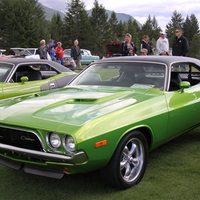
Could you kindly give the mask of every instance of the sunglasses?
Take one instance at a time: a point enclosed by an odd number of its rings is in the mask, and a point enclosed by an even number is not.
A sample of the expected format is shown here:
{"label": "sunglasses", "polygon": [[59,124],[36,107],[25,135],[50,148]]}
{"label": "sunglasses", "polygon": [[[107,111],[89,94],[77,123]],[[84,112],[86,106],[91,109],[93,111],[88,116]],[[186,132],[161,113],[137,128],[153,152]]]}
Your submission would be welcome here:
{"label": "sunglasses", "polygon": [[176,31],[177,34],[179,31]]}

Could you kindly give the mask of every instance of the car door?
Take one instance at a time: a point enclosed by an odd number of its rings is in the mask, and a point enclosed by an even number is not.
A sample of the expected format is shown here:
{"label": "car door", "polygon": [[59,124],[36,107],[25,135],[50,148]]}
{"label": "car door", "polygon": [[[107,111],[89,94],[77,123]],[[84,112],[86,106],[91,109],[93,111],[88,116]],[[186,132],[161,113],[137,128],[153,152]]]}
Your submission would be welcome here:
{"label": "car door", "polygon": [[86,65],[91,63],[92,60],[91,56],[88,51],[84,50],[81,50],[82,57],[81,60],[81,64],[84,64],[82,65],[86,64]]}
{"label": "car door", "polygon": [[4,84],[0,83],[0,100],[3,99],[3,85]]}
{"label": "car door", "polygon": [[185,64],[186,68],[186,71],[182,72],[183,71],[175,71],[175,73],[178,73],[181,78],[181,81],[186,81],[190,82],[191,86],[190,87],[183,90],[179,89],[175,89],[174,91],[168,91],[166,94],[166,99],[168,106],[169,111],[168,126],[168,134],[167,136],[169,139],[197,125],[200,121],[199,114],[200,116],[200,84],[199,86],[200,78],[200,71],[196,66],[192,66],[192,65],[187,63]]}
{"label": "car door", "polygon": [[4,83],[3,86],[3,99],[13,97],[27,94],[36,92],[40,92],[41,91],[40,89],[41,85],[48,83],[48,80],[44,80],[42,81],[29,81],[22,83],[21,82],[17,83]]}
{"label": "car door", "polygon": [[[52,67],[47,64],[22,64],[16,67],[16,69],[9,81],[9,83],[3,83],[2,88],[2,98],[8,98],[16,96],[23,95],[36,92],[40,92],[43,85],[47,85],[50,84],[50,81],[54,80],[53,76],[55,76],[59,73],[52,69]],[[43,88],[43,90],[52,89],[50,88],[54,89],[55,85],[54,83],[51,87],[51,85],[47,87]],[[29,80],[25,82],[21,82],[21,77],[25,77],[23,76],[28,77]],[[43,76],[42,72],[46,72],[44,76]]]}

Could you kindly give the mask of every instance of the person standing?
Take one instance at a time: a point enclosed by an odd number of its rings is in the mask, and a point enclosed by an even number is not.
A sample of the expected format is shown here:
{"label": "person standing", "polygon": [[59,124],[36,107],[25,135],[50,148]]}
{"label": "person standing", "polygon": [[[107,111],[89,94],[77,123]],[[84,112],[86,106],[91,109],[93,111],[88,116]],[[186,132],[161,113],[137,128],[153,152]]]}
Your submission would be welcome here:
{"label": "person standing", "polygon": [[38,51],[40,59],[47,59],[47,53],[46,44],[44,43],[46,43],[44,39],[40,41],[40,46],[38,47]]}
{"label": "person standing", "polygon": [[64,58],[63,60],[64,53],[64,49],[62,48],[62,44],[63,43],[59,42],[57,44],[56,50],[55,48],[56,52],[56,60],[60,61],[61,65],[64,65]]}
{"label": "person standing", "polygon": [[124,56],[132,56],[136,55],[137,48],[136,48],[134,44],[131,40],[132,40],[132,38],[131,34],[127,33],[126,33],[125,37],[125,41],[122,42],[120,46],[120,53]]}
{"label": "person standing", "polygon": [[142,38],[140,50],[141,52],[143,48],[147,49],[148,53],[147,55],[148,55],[152,54],[154,49],[153,50],[149,43],[149,36],[148,35],[144,35]]}
{"label": "person standing", "polygon": [[169,44],[168,40],[165,36],[165,33],[161,32],[160,35],[160,36],[156,43],[156,48],[158,52],[159,55],[163,55],[165,51],[165,53],[167,52],[168,54],[169,50]]}
{"label": "person standing", "polygon": [[78,47],[78,42],[77,38],[74,42],[74,46],[71,47],[71,58],[75,61],[77,69],[78,68],[82,68],[81,65],[81,50],[79,46]]}
{"label": "person standing", "polygon": [[175,31],[176,36],[173,42],[172,49],[172,55],[175,56],[186,56],[187,52],[188,54],[188,49],[189,47],[187,38],[183,36],[183,32],[182,29],[176,29],[176,33]]}
{"label": "person standing", "polygon": [[[189,46],[187,38],[183,36],[183,32],[181,28],[175,30],[177,31],[175,32],[176,36],[173,42],[172,49],[172,55],[175,56],[186,56],[186,55],[188,52]],[[183,72],[184,71],[186,70],[185,65],[180,65],[180,66]],[[175,68],[176,71],[178,66],[177,66],[173,68]]]}

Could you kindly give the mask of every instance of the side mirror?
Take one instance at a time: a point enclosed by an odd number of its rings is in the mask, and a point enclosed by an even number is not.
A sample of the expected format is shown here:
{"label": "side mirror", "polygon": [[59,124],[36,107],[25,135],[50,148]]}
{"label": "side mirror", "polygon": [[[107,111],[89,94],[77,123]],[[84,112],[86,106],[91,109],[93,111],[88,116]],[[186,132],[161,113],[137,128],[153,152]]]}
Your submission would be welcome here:
{"label": "side mirror", "polygon": [[183,81],[179,83],[179,87],[181,88],[181,93],[185,92],[184,91],[184,89],[188,88],[192,85],[190,83],[186,81]]}
{"label": "side mirror", "polygon": [[22,76],[20,79],[22,84],[25,84],[23,83],[28,82],[29,78],[26,76]]}

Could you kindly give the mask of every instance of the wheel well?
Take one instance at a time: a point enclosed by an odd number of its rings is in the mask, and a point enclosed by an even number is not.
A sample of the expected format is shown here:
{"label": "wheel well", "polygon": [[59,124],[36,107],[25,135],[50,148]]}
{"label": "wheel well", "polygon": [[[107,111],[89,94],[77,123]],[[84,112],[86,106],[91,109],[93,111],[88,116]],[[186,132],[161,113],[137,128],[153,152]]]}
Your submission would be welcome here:
{"label": "wheel well", "polygon": [[152,142],[151,131],[146,127],[142,127],[137,129],[137,130],[141,131],[144,135],[145,136],[148,143],[148,147],[150,148]]}

